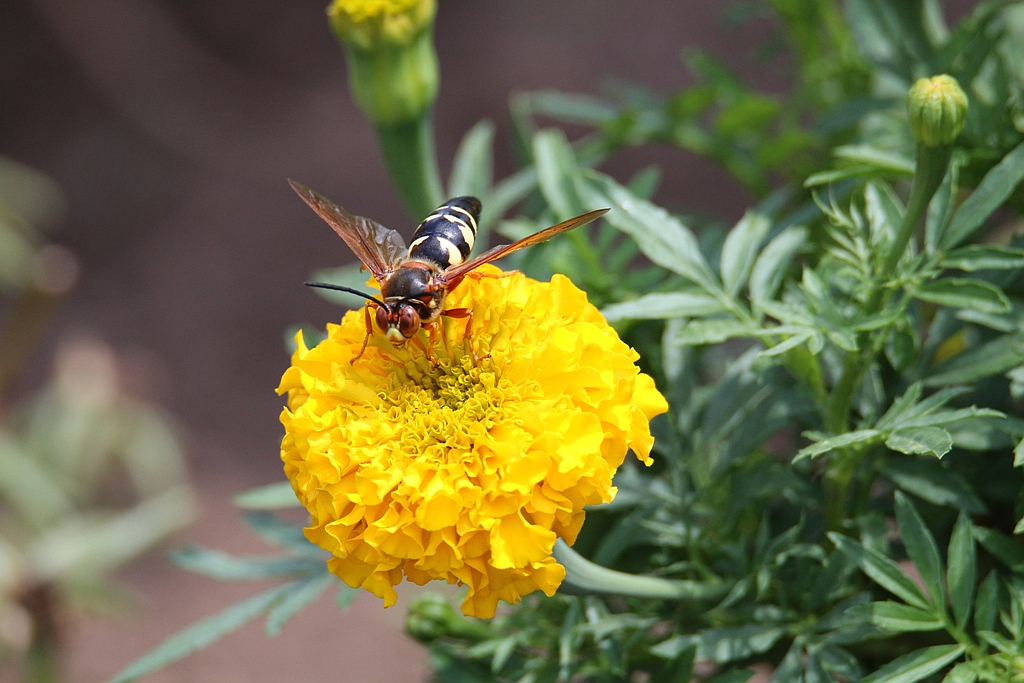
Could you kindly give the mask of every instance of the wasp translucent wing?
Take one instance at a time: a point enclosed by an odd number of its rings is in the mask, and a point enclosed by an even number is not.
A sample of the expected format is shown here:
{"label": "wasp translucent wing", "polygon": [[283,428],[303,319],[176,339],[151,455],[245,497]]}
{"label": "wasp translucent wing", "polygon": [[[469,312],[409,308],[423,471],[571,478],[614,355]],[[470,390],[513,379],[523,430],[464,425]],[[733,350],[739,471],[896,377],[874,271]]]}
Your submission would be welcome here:
{"label": "wasp translucent wing", "polygon": [[387,228],[369,219],[351,214],[341,207],[300,183],[289,180],[291,187],[318,215],[332,227],[379,282],[383,282],[406,256],[407,249],[401,236],[395,231]]}
{"label": "wasp translucent wing", "polygon": [[610,209],[598,209],[575,217],[542,230],[510,244],[497,246],[461,264],[449,268],[442,273],[446,283],[453,286],[459,282],[463,276],[482,265],[502,257],[525,247],[544,242],[557,235],[588,224],[606,213]]}

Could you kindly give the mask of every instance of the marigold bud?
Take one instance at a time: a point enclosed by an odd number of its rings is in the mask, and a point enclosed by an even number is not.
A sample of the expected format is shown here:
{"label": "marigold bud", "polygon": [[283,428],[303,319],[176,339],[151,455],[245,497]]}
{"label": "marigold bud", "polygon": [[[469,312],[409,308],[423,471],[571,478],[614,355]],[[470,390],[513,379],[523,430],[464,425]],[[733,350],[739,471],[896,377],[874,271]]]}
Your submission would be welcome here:
{"label": "marigold bud", "polygon": [[436,0],[335,0],[327,10],[331,25],[345,49],[352,92],[357,102],[376,125],[392,125],[416,120],[425,114],[435,100],[438,88],[439,72],[432,36],[433,21],[436,10]]}
{"label": "marigold bud", "polygon": [[964,127],[969,100],[954,77],[943,74],[918,80],[908,93],[907,108],[911,130],[916,140],[929,147],[937,147],[951,144]]}

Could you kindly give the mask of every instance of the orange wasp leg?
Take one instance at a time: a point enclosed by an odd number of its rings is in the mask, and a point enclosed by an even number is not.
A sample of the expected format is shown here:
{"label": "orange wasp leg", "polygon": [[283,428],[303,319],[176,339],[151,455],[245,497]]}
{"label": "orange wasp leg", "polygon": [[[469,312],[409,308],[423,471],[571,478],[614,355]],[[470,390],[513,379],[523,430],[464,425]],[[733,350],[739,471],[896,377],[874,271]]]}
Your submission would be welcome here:
{"label": "orange wasp leg", "polygon": [[370,314],[371,304],[369,303],[364,307],[365,317],[366,333],[360,350],[358,354],[350,360],[350,364],[354,364],[363,354],[368,344],[368,341],[373,330],[372,323],[372,319]]}
{"label": "orange wasp leg", "polygon": [[432,351],[432,348],[434,344],[436,332],[434,326],[430,326],[428,343],[424,345],[424,343],[419,335],[412,337],[411,340],[413,344],[423,351],[426,357],[435,367],[438,365],[439,361]]}
{"label": "orange wasp leg", "polygon": [[[469,352],[473,359],[475,365],[479,365],[481,361],[490,357],[490,353],[482,357],[477,356],[472,344],[472,333],[473,311],[471,308],[456,308],[443,311],[441,315],[448,317],[457,319],[466,318],[466,325],[464,333],[464,347]],[[445,336],[445,342],[447,347],[447,339]]]}

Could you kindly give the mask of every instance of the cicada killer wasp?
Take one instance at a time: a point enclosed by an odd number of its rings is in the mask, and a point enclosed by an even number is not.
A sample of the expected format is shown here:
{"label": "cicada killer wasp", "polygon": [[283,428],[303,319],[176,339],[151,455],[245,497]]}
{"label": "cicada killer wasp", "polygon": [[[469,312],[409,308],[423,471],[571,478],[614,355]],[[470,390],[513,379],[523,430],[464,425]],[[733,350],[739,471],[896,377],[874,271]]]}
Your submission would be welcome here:
{"label": "cicada killer wasp", "polygon": [[467,260],[475,242],[481,207],[480,200],[470,196],[457,197],[445,202],[419,224],[407,249],[399,233],[364,217],[356,216],[302,184],[289,180],[291,187],[345,242],[380,285],[380,298],[347,287],[317,282],[307,282],[309,286],[349,292],[369,300],[365,309],[366,333],[362,348],[352,361],[362,356],[373,330],[372,319],[392,344],[401,347],[425,327],[431,333],[426,355],[430,358],[440,316],[467,319],[466,338],[470,336],[472,310],[468,309],[444,309],[446,293],[455,288],[471,272],[482,265],[528,246],[546,241],[557,235],[590,223],[608,211],[604,209],[591,211],[549,227],[510,244],[498,246]]}

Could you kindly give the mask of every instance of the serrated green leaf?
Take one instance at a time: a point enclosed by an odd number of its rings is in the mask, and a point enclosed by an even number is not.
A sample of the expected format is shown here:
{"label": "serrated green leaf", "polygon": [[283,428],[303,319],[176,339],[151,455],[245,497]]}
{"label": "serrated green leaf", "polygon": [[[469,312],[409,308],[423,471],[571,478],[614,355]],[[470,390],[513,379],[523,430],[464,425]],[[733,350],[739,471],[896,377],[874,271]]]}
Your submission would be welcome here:
{"label": "serrated green leaf", "polygon": [[243,509],[252,510],[268,510],[301,507],[301,504],[296,497],[290,482],[282,481],[244,491],[233,496],[232,500],[235,505]]}
{"label": "serrated green leaf", "polygon": [[708,295],[688,292],[667,292],[648,294],[633,300],[609,305],[600,311],[609,322],[628,319],[653,319],[701,317],[723,313],[725,310],[720,301]]}
{"label": "serrated green leaf", "polygon": [[872,549],[863,547],[851,539],[833,532],[827,535],[840,551],[851,557],[870,578],[886,590],[900,598],[906,603],[926,610],[931,608],[930,604],[916,584],[894,561]]}
{"label": "serrated green leaf", "polygon": [[940,670],[954,661],[964,653],[966,649],[963,645],[940,645],[921,649],[898,658],[862,679],[860,683],[914,683]]}
{"label": "serrated green leaf", "polygon": [[946,589],[944,579],[944,571],[936,542],[916,508],[903,492],[897,491],[895,495],[895,513],[901,536],[909,557],[913,563],[932,598],[932,603],[942,609],[946,603]]}
{"label": "serrated green leaf", "polygon": [[[881,440],[883,434],[877,430],[867,429],[849,432],[833,437],[819,439],[814,443],[800,450],[794,457],[794,462],[809,457],[814,457],[835,450],[852,446],[864,447]],[[811,433],[804,434],[812,438]]]}
{"label": "serrated green leaf", "polygon": [[724,241],[720,258],[720,271],[725,289],[734,298],[746,282],[762,244],[772,224],[767,217],[749,210],[729,233]]}
{"label": "serrated green leaf", "polygon": [[933,631],[943,628],[944,623],[940,616],[936,614],[934,610],[927,610],[891,601],[882,601],[856,605],[848,610],[849,615],[863,620],[885,630],[899,632]]}
{"label": "serrated green leaf", "polygon": [[950,602],[955,623],[962,628],[966,627],[973,606],[976,576],[976,554],[974,544],[972,525],[969,517],[965,512],[961,512],[952,532],[947,555],[947,584],[950,596]]}
{"label": "serrated green leaf", "polygon": [[774,237],[759,254],[751,270],[748,286],[750,297],[754,301],[771,299],[775,296],[792,259],[807,242],[808,230],[802,226],[790,226]]}
{"label": "serrated green leaf", "polygon": [[631,236],[649,260],[690,280],[710,292],[720,289],[716,278],[700,250],[699,245],[693,233],[678,220],[660,207],[639,198],[607,176],[591,171],[582,174],[577,180],[577,188],[587,206],[611,207],[611,211],[605,215],[606,222]]}
{"label": "serrated green leaf", "polygon": [[276,637],[281,631],[286,623],[300,611],[314,602],[332,585],[339,581],[336,577],[326,571],[325,566],[321,574],[290,583],[291,589],[268,610],[265,629],[268,637]]}
{"label": "serrated green leaf", "polygon": [[266,611],[286,594],[290,588],[290,583],[272,589],[232,605],[218,614],[202,620],[173,635],[158,646],[132,663],[119,673],[110,683],[128,683],[182,659],[191,654],[208,646],[219,639],[240,628]]}
{"label": "serrated green leaf", "polygon": [[490,120],[481,120],[465,134],[456,152],[448,185],[450,197],[467,195],[485,199],[489,192],[493,174],[493,155],[492,151],[495,127]]}
{"label": "serrated green leaf", "polygon": [[952,449],[952,438],[946,430],[938,427],[922,427],[895,431],[888,436],[885,443],[891,450],[910,455],[923,454],[940,458]]}
{"label": "serrated green leaf", "polygon": [[972,244],[955,250],[945,255],[940,262],[943,268],[953,268],[969,272],[1020,268],[1024,267],[1024,249],[1000,246]]}
{"label": "serrated green leaf", "polygon": [[963,510],[971,514],[983,514],[986,509],[981,499],[977,496],[963,477],[943,466],[941,462],[932,458],[894,458],[887,461],[881,468],[881,473],[904,491],[936,505],[952,507],[957,510]]}
{"label": "serrated green leaf", "polygon": [[969,309],[986,313],[1005,313],[1012,308],[1007,296],[997,286],[981,280],[965,278],[943,278],[921,284],[913,294],[916,298],[945,307]]}
{"label": "serrated green leaf", "polygon": [[986,174],[972,194],[963,203],[954,215],[947,231],[941,241],[943,249],[947,250],[968,238],[993,213],[1024,179],[1024,142],[1011,151]]}

